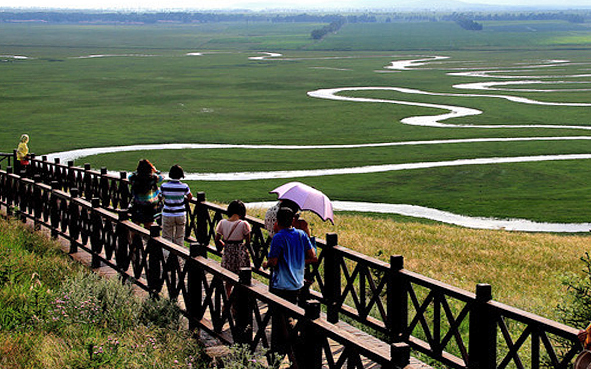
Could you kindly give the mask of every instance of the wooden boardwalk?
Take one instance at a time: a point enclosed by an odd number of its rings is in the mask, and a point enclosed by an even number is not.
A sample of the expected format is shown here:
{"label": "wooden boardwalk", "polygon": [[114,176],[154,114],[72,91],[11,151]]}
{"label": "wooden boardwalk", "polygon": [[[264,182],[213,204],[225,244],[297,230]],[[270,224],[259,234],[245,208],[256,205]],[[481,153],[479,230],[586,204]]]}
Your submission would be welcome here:
{"label": "wooden boardwalk", "polygon": [[[360,339],[367,343],[375,349],[381,351],[388,355],[390,351],[390,345],[340,320],[335,326],[353,337]],[[210,335],[204,330],[200,330],[200,339],[204,345],[206,353],[213,359],[226,355],[229,351],[228,346],[224,344],[218,339]],[[78,252],[69,254],[72,259],[91,268],[91,255],[83,250]],[[107,266],[102,266],[97,268],[92,268],[93,271],[102,276],[108,278],[119,278],[119,274],[113,269]],[[410,363],[404,369],[431,369],[431,367],[412,357],[411,356]],[[329,339],[329,344],[334,357],[339,357],[343,349],[343,346]],[[57,237],[63,251],[68,254],[70,248],[70,242],[63,238]],[[381,366],[365,358],[363,360],[363,367],[368,369],[379,368]],[[229,324],[227,322],[223,327],[222,334],[231,344],[231,337]],[[132,285],[137,294],[143,296],[147,296],[148,292],[135,285]],[[267,308],[266,304],[260,302],[259,309],[260,313],[266,314]],[[211,322],[208,309],[204,317],[203,322]],[[266,331],[267,339],[270,343],[270,324]],[[34,230],[34,225],[32,221],[28,221],[27,224]],[[183,306],[182,295],[181,295],[178,302]],[[42,229],[41,231],[45,233],[49,236],[49,231]],[[326,319],[326,315],[321,312],[321,318]],[[284,361],[283,367],[288,367],[288,362]],[[329,367],[325,360],[322,367]],[[162,288],[166,288],[165,284]],[[257,329],[256,324],[254,329]]]}

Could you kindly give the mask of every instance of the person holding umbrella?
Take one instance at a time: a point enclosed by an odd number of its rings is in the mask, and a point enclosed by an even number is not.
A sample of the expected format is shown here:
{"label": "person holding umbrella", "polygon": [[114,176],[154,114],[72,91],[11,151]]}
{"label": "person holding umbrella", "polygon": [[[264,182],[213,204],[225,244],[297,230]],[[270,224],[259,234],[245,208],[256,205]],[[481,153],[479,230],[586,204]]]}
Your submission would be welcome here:
{"label": "person holding umbrella", "polygon": [[[279,230],[273,237],[267,259],[262,265],[265,269],[269,267],[274,268],[268,289],[274,294],[295,304],[298,303],[300,291],[304,286],[304,273],[306,264],[318,262],[315,251],[307,234],[303,231],[292,227],[294,212],[290,207],[280,207],[277,213],[277,222]],[[296,362],[290,337],[294,327],[293,318],[285,316],[280,310],[273,313],[273,323],[271,337],[272,350],[282,355],[289,354],[291,362]]]}
{"label": "person holding umbrella", "polygon": [[265,216],[265,228],[269,233],[271,239],[277,230],[276,222],[277,218],[277,212],[280,207],[289,207],[295,214],[292,226],[296,228],[304,230],[310,236],[311,236],[308,224],[305,220],[299,218],[299,214],[297,214],[299,210],[308,210],[313,212],[319,216],[323,221],[329,220],[334,224],[333,206],[329,198],[322,192],[312,187],[300,182],[290,182],[276,188],[270,192],[278,195],[279,202],[274,206],[269,208]]}
{"label": "person holding umbrella", "polygon": [[[265,217],[265,227],[269,233],[271,239],[278,229],[276,222],[278,208],[285,206],[293,210],[294,215],[292,225],[295,228],[304,230],[307,234],[311,241],[313,247],[316,251],[316,246],[315,237],[311,236],[308,224],[305,220],[299,218],[298,210],[307,210],[311,211],[317,215],[324,221],[329,220],[334,224],[333,206],[329,198],[323,193],[315,188],[300,182],[289,182],[269,192],[277,194],[279,200],[278,204],[269,209]],[[300,290],[301,300],[305,301],[309,295],[309,288],[312,284],[314,279],[312,271],[309,265],[306,268],[304,280],[305,286]]]}
{"label": "person holding umbrella", "polygon": [[308,224],[306,220],[300,218],[299,210],[301,210],[298,204],[288,199],[284,199],[278,201],[274,206],[268,209],[265,215],[265,228],[268,232],[271,239],[279,229],[277,222],[277,213],[280,207],[285,207],[290,208],[294,213],[294,218],[292,223],[292,227],[303,230],[309,237],[311,236]]}

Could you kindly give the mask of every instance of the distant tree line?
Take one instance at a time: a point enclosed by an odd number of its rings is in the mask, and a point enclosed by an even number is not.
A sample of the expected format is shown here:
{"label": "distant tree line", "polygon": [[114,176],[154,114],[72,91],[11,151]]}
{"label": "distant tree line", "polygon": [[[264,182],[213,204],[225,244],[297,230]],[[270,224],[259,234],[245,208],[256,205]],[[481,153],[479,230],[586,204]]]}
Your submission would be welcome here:
{"label": "distant tree line", "polygon": [[330,28],[348,23],[400,22],[449,21],[458,22],[469,28],[478,26],[465,20],[470,20],[474,22],[489,21],[560,20],[576,23],[583,23],[591,18],[591,11],[577,11],[531,12],[465,12],[461,13],[453,12],[448,13],[418,12],[388,12],[356,14],[344,16],[339,14],[303,13],[298,14],[240,11],[232,12],[149,12],[51,11],[0,11],[0,22],[35,22],[58,23],[119,23],[152,24],[161,22],[188,23],[242,22],[266,22],[285,23],[289,22],[328,23],[329,25],[315,32],[316,35],[324,31],[331,32]]}
{"label": "distant tree line", "polygon": [[574,23],[584,23],[586,20],[591,19],[591,11],[584,11],[580,11],[564,12],[563,11],[547,12],[511,12],[489,13],[474,12],[458,13],[452,13],[446,16],[442,16],[441,20],[455,20],[460,18],[469,19],[476,21],[529,21],[552,20],[562,20]]}
{"label": "distant tree line", "polygon": [[466,30],[478,31],[483,29],[483,25],[471,19],[462,16],[458,16],[457,18],[456,16],[455,22],[462,28]]}
{"label": "distant tree line", "polygon": [[346,23],[346,19],[342,16],[341,18],[330,23],[330,24],[319,29],[316,29],[311,32],[311,35],[312,39],[317,40],[321,39],[326,35],[330,33],[333,33],[337,31]]}
{"label": "distant tree line", "polygon": [[72,11],[52,11],[34,12],[0,11],[0,22],[36,22],[59,23],[133,23],[152,24],[162,22],[189,23],[241,22],[263,22],[286,23],[298,22],[309,23],[337,23],[344,19],[350,23],[356,23],[377,22],[376,17],[367,14],[344,16],[332,14],[277,14],[246,12],[127,12],[94,12]]}

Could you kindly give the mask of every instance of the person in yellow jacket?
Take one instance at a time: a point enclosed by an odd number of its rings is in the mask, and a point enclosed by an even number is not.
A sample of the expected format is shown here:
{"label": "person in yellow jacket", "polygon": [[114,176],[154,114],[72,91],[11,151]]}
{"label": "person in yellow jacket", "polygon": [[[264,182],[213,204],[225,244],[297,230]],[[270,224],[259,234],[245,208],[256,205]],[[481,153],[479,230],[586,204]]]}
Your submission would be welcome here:
{"label": "person in yellow jacket", "polygon": [[21,135],[20,141],[17,148],[16,157],[22,167],[26,167],[29,163],[29,147],[28,149],[29,136],[26,134],[22,134],[24,135]]}

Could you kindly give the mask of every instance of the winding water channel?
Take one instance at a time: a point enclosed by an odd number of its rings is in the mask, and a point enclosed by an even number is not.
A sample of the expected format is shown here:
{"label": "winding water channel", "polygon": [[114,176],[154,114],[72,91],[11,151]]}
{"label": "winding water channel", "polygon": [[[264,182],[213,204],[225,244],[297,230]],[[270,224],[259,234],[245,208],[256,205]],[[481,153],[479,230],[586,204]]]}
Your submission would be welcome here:
{"label": "winding water channel", "polygon": [[[591,103],[569,102],[549,102],[508,95],[463,94],[437,93],[414,89],[398,87],[343,87],[314,90],[306,93],[312,98],[336,100],[363,103],[394,104],[434,108],[445,111],[441,114],[406,117],[400,123],[417,126],[490,129],[525,128],[572,129],[584,132],[591,130],[591,126],[565,125],[462,125],[443,122],[451,118],[482,114],[480,110],[461,106],[421,103],[411,100],[395,100],[355,97],[346,95],[358,91],[392,91],[408,95],[419,95],[505,99],[514,103],[555,106],[591,107]],[[591,153],[563,155],[548,155],[462,159],[446,161],[373,165],[344,168],[325,168],[310,170],[269,171],[222,173],[186,173],[186,180],[229,181],[242,181],[266,179],[285,179],[345,174],[372,173],[442,167],[507,163],[571,160],[591,160]],[[430,145],[440,145],[460,143],[542,141],[591,140],[591,136],[574,136],[499,138],[483,138],[374,143],[339,145],[266,145],[199,144],[191,143],[139,145],[90,148],[48,154],[49,161],[58,158],[64,162],[98,154],[132,151],[189,149],[210,150],[232,149],[269,150],[299,150],[344,149],[370,147]],[[591,223],[538,223],[523,219],[499,219],[470,217],[413,205],[334,201],[335,210],[388,213],[428,219],[471,228],[535,232],[590,232]],[[464,71],[447,73],[453,75],[507,79],[502,82],[488,82],[461,84],[453,86],[458,89],[542,92],[557,91],[548,89],[509,89],[503,87],[513,85],[543,85],[569,83],[591,83],[556,80],[551,82],[547,79],[570,78],[588,78],[591,74],[551,76],[516,76],[501,74],[517,71],[511,70]],[[444,56],[426,56],[416,59],[395,61],[383,68],[392,71],[408,70],[449,59]],[[567,64],[567,60],[551,60],[538,65],[521,67],[518,71],[528,70]],[[249,59],[290,60],[277,53],[263,53]],[[252,207],[269,207],[271,203],[262,202],[248,204]],[[559,91],[591,91],[591,89],[562,89]],[[200,56],[200,53],[190,53],[189,56]],[[107,57],[90,55],[85,57]]]}

